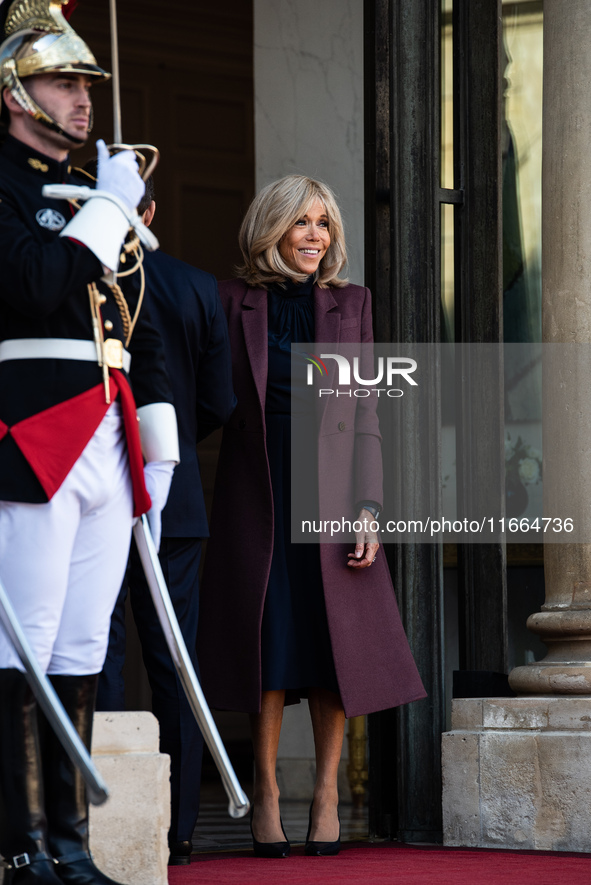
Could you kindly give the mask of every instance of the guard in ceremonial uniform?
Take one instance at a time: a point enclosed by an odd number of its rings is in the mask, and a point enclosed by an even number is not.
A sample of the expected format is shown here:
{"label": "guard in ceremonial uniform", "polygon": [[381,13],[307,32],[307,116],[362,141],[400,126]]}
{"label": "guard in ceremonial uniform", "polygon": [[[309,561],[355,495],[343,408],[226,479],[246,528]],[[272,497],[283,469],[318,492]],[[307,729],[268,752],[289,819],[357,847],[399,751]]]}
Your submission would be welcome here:
{"label": "guard in ceremonial uniform", "polygon": [[[40,665],[46,671],[82,739],[90,746],[96,684],[106,651],[110,617],[125,571],[133,517],[143,513],[157,526],[178,455],[176,422],[160,339],[143,310],[142,248],[128,227],[144,189],[132,151],[111,155],[100,141],[96,194],[79,208],[66,200],[43,197],[43,185],[89,183],[69,167],[68,150],[85,142],[91,127],[90,85],[108,77],[61,13],[62,0],[0,0],[0,118],[8,131],[0,147],[0,576]],[[88,808],[81,779],[35,704],[16,654],[0,629],[0,851],[8,867],[5,882],[13,885],[114,884],[94,866],[88,851]]]}

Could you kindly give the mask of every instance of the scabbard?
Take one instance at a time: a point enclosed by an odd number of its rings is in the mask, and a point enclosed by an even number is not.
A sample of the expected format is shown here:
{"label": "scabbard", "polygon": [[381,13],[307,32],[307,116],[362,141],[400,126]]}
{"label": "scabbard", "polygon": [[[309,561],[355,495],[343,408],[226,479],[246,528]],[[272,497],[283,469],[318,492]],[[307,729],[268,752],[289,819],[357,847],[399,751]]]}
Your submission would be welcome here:
{"label": "scabbard", "polygon": [[0,622],[8,638],[18,655],[26,671],[26,676],[38,704],[43,711],[52,728],[74,766],[80,771],[86,784],[89,801],[96,805],[103,804],[108,797],[107,787],[93,763],[89,754],[67,714],[50,681],[40,667],[22,629],[2,582],[0,580]]}
{"label": "scabbard", "polygon": [[250,808],[249,802],[238,781],[204,696],[184,641],[166,584],[145,514],[134,526],[134,536],[146,578],[158,617],[177,673],[192,711],[220,774],[229,802],[228,812],[232,818],[244,817]]}

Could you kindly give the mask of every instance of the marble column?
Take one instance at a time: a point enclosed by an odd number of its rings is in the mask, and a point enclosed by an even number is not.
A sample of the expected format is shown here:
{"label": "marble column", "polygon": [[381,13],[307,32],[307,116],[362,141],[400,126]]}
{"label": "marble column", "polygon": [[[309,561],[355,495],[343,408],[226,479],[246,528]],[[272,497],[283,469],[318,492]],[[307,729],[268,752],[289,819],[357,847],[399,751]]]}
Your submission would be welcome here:
{"label": "marble column", "polygon": [[[446,845],[591,852],[591,543],[545,544],[546,599],[541,611],[528,618],[528,625],[549,647],[544,660],[514,669],[510,675],[510,685],[522,697],[454,700],[452,704],[452,730],[442,736],[444,841]],[[591,4],[586,0],[544,0],[543,211],[543,332],[546,351],[552,351],[554,359],[544,361],[544,502],[546,515],[573,518],[579,542],[591,537],[591,397],[589,393],[591,337],[591,104],[588,97],[591,78]]]}
{"label": "marble column", "polygon": [[[566,373],[559,370],[559,360],[544,361],[544,507],[546,516],[572,517],[579,539],[591,538],[588,525],[591,506],[591,398],[589,394],[591,335],[591,105],[588,98],[591,79],[591,6],[587,0],[544,0],[544,72],[542,202],[543,335],[545,344],[569,345],[560,349],[568,365]],[[530,616],[527,626],[548,645],[548,654],[542,661],[517,668],[510,674],[510,686],[520,694],[591,695],[591,544],[546,544],[544,552],[546,596],[542,611]],[[559,347],[549,348],[556,357]]]}

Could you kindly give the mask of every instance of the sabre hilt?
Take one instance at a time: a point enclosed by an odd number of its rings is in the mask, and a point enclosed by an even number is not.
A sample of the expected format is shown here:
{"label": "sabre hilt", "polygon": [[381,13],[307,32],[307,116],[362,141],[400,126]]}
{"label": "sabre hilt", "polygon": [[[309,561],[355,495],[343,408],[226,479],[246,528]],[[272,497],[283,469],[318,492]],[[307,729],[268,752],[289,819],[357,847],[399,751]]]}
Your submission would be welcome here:
{"label": "sabre hilt", "polygon": [[159,161],[160,153],[155,146],[147,144],[133,144],[115,143],[107,146],[110,153],[112,155],[122,150],[130,150],[135,153],[138,164],[139,173],[142,179],[146,181],[152,173]]}

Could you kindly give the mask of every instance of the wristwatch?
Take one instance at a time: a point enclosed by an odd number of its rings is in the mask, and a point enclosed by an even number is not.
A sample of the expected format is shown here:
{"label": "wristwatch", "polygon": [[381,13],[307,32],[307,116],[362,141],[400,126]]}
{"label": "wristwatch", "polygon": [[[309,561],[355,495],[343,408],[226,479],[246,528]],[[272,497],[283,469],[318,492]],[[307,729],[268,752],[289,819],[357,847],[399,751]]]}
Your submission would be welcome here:
{"label": "wristwatch", "polygon": [[374,520],[378,520],[381,512],[378,508],[372,505],[365,503],[360,503],[360,509],[366,509],[373,516]]}

